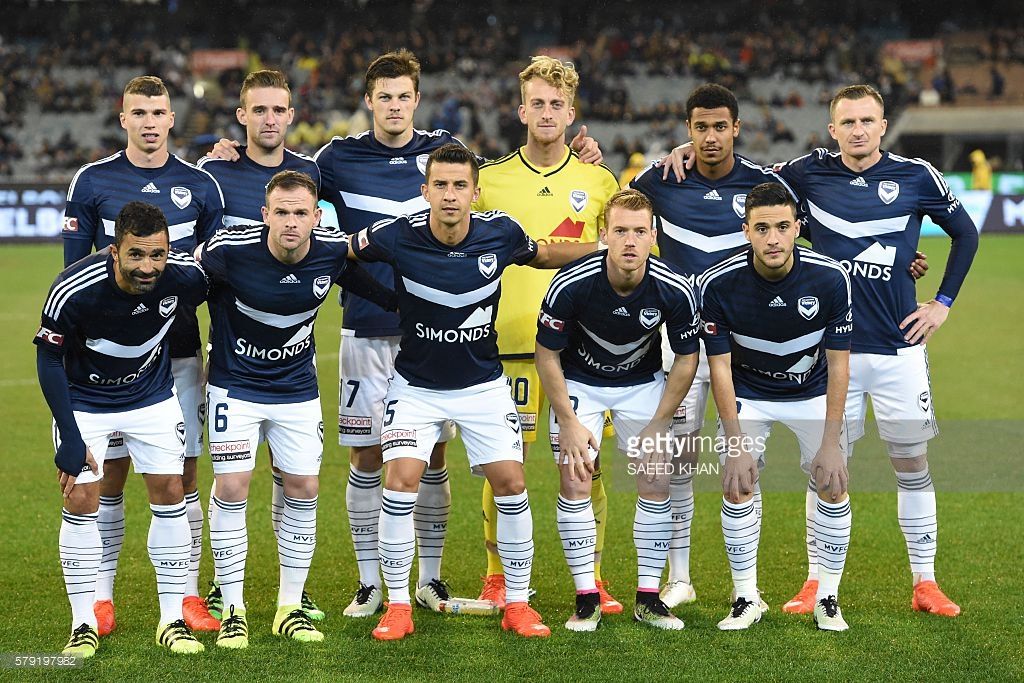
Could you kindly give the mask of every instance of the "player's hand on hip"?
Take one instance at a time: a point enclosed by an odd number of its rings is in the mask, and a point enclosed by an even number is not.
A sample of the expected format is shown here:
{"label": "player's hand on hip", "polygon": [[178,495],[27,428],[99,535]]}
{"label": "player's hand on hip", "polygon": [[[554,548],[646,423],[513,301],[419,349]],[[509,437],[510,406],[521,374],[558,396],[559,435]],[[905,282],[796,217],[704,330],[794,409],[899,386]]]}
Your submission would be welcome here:
{"label": "player's hand on hip", "polygon": [[214,146],[207,156],[230,161],[236,161],[241,157],[236,148],[240,146],[239,142],[225,138],[221,138]]}
{"label": "player's hand on hip", "polygon": [[[58,478],[62,494],[64,498],[68,498],[76,485],[77,476],[74,476],[62,471],[58,467]],[[85,453],[85,463],[94,474],[98,474],[98,465],[87,446]]]}
{"label": "player's hand on hip", "polygon": [[685,179],[686,175],[685,171],[692,168],[695,162],[696,155],[692,142],[688,142],[674,148],[668,156],[656,162],[656,166],[662,167],[662,180],[668,180],[670,170],[678,183]]}
{"label": "player's hand on hip", "polygon": [[946,320],[949,313],[949,307],[934,299],[923,304],[919,304],[917,310],[908,316],[901,322],[900,327],[905,333],[905,340],[911,344],[926,343]]}
{"label": "player's hand on hip", "polygon": [[727,500],[734,503],[739,503],[742,496],[753,493],[758,477],[757,467],[751,454],[745,449],[731,450],[725,459],[723,481],[723,493]]}
{"label": "player's hand on hip", "polygon": [[814,479],[819,492],[827,492],[833,503],[843,499],[848,490],[849,475],[846,463],[838,444],[834,443],[822,446],[810,464],[811,474]]}
{"label": "player's hand on hip", "polygon": [[929,268],[927,257],[923,252],[917,251],[915,254],[915,258],[911,263],[909,269],[912,276],[915,280],[919,280],[925,276]]}
{"label": "player's hand on hip", "polygon": [[594,463],[591,454],[591,449],[596,456],[599,447],[596,439],[593,434],[582,425],[578,420],[574,420],[572,424],[560,424],[559,435],[559,449],[563,466],[569,466],[570,481],[586,478],[587,474],[594,472]]}
{"label": "player's hand on hip", "polygon": [[596,139],[587,136],[587,125],[582,125],[579,131],[570,143],[571,149],[577,153],[581,162],[595,165],[600,164],[603,160],[603,154]]}

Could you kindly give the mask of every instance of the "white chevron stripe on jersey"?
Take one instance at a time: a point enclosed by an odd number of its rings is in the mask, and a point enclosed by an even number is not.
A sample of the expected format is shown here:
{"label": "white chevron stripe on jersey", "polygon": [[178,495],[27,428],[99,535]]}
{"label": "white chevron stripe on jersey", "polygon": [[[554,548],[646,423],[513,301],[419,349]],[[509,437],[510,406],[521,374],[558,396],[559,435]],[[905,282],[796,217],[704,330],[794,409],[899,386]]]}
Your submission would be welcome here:
{"label": "white chevron stripe on jersey", "polygon": [[[188,221],[168,226],[169,236],[169,240],[172,242],[193,236],[195,232],[196,221]],[[115,221],[103,218],[102,222],[105,234],[111,237],[115,237]]]}
{"label": "white chevron stripe on jersey", "polygon": [[68,190],[67,201],[71,201],[78,179],[86,169],[99,165],[113,161],[121,156],[122,152],[118,152],[114,154],[91,163],[86,164],[79,169],[74,176]]}
{"label": "white chevron stripe on jersey", "polygon": [[310,319],[317,313],[318,307],[311,310],[289,315],[280,315],[259,310],[251,307],[245,304],[236,298],[235,301],[237,309],[246,316],[263,324],[281,329],[285,329],[293,327]]}
{"label": "white chevron stripe on jersey", "polygon": [[347,207],[351,209],[360,210],[394,217],[416,213],[429,208],[429,204],[419,195],[403,201],[399,201],[342,191],[341,196]]}
{"label": "white chevron stripe on jersey", "polygon": [[152,337],[142,344],[134,346],[123,345],[106,339],[86,339],[86,345],[89,349],[107,356],[122,358],[138,358],[154,350],[161,342],[174,320],[175,316],[171,315],[160,330]]}
{"label": "white chevron stripe on jersey", "polygon": [[811,215],[825,227],[845,237],[851,238],[872,237],[906,230],[911,216],[907,215],[895,217],[856,222],[851,222],[830,213],[808,200],[807,202]]}
{"label": "white chevron stripe on jersey", "polygon": [[737,343],[746,348],[763,353],[767,353],[778,356],[785,356],[797,352],[804,351],[817,344],[822,340],[824,333],[824,328],[797,338],[782,342],[778,342],[766,340],[731,332],[731,336]]}
{"label": "white chevron stripe on jersey", "polygon": [[[662,232],[676,241],[706,253],[713,253],[741,247],[748,242],[741,231],[717,236],[706,236],[674,224],[662,217],[661,222]],[[739,221],[736,227],[739,228]]]}
{"label": "white chevron stripe on jersey", "polygon": [[646,342],[650,340],[651,336],[657,332],[658,328],[656,328],[640,338],[632,342],[628,342],[624,344],[615,344],[604,339],[577,321],[577,326],[582,330],[596,343],[604,349],[609,352],[616,355],[621,355],[631,353]]}
{"label": "white chevron stripe on jersey", "polygon": [[71,295],[78,291],[104,279],[106,275],[106,264],[105,260],[90,266],[75,274],[55,287],[48,297],[43,310],[45,314],[54,319],[58,318],[61,309]]}
{"label": "white chevron stripe on jersey", "polygon": [[237,226],[245,226],[260,225],[261,221],[240,217],[228,215],[225,214],[223,218],[223,223],[224,227],[231,228]]}
{"label": "white chevron stripe on jersey", "polygon": [[558,272],[551,281],[545,301],[549,306],[553,304],[564,287],[576,281],[593,275],[600,272],[604,255],[599,253],[593,255],[582,262],[563,271]]}
{"label": "white chevron stripe on jersey", "polygon": [[483,287],[465,293],[457,294],[432,288],[403,276],[402,280],[407,292],[421,299],[453,309],[463,308],[481,301],[495,292],[500,285],[500,278],[496,278]]}

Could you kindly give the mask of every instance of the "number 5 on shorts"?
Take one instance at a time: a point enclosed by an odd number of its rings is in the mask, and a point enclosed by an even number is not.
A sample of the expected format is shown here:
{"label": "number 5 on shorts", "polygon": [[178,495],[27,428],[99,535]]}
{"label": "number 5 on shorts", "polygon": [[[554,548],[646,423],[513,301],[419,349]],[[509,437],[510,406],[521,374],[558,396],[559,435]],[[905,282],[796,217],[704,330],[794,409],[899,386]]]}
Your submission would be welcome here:
{"label": "number 5 on shorts", "polygon": [[395,418],[394,406],[397,404],[398,400],[392,400],[385,403],[383,426],[388,428]]}

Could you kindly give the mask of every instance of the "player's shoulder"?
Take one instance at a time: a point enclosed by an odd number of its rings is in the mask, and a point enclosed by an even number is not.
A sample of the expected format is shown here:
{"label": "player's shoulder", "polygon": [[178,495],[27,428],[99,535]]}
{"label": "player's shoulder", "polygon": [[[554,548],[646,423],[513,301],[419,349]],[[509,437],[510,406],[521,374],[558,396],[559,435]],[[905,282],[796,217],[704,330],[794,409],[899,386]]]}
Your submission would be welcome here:
{"label": "player's shoulder", "polygon": [[185,251],[174,249],[168,250],[167,261],[167,268],[171,268],[180,272],[190,272],[194,270],[202,272],[200,265],[192,255]]}
{"label": "player's shoulder", "polygon": [[465,147],[464,143],[447,130],[443,129],[428,130],[414,129],[413,132],[417,147],[427,147],[433,149],[448,144],[453,143]]}
{"label": "player's shoulder", "polygon": [[834,166],[840,162],[840,153],[831,151],[826,148],[815,148],[811,152],[794,158],[789,161],[775,166],[773,170],[778,171],[786,167],[794,168],[813,167],[823,167]]}
{"label": "player's shoulder", "polygon": [[317,164],[333,156],[342,155],[353,150],[368,147],[373,139],[372,130],[368,130],[355,135],[339,136],[335,136],[321,147],[312,157]]}
{"label": "player's shoulder", "polygon": [[883,158],[892,169],[904,175],[932,181],[945,193],[948,189],[943,176],[929,161],[915,157],[906,157],[886,152]]}
{"label": "player's shoulder", "polygon": [[590,253],[571,262],[561,267],[552,279],[548,289],[546,300],[549,304],[565,293],[569,293],[584,288],[589,288],[597,278],[602,276],[606,252],[602,250]]}
{"label": "player's shoulder", "polygon": [[580,160],[579,154],[575,151],[570,149],[568,169],[575,175],[583,178],[587,178],[597,183],[608,186],[614,186],[615,190],[619,190],[618,178],[614,172],[606,165],[602,163],[598,164],[586,163]]}
{"label": "player's shoulder", "polygon": [[487,161],[480,165],[480,176],[498,173],[512,169],[512,165],[508,162],[514,162],[519,156],[519,150],[517,149],[495,159]]}
{"label": "player's shoulder", "polygon": [[744,271],[748,264],[748,257],[749,247],[716,263],[696,278],[697,287],[702,296],[710,288],[717,287],[732,280]]}
{"label": "player's shoulder", "polygon": [[214,187],[220,196],[223,204],[223,196],[219,184],[213,174],[208,170],[182,159],[176,155],[170,155],[171,163],[177,164],[177,170],[185,176],[193,179],[197,186],[204,187]]}
{"label": "player's shoulder", "polygon": [[54,319],[58,318],[66,305],[70,302],[76,302],[90,297],[97,287],[102,287],[108,276],[107,270],[108,250],[104,249],[93,253],[72,264],[59,273],[55,279],[44,305],[44,314]]}
{"label": "player's shoulder", "polygon": [[300,152],[295,151],[285,148],[284,153],[286,164],[291,168],[295,168],[316,170],[316,162],[313,157]]}
{"label": "player's shoulder", "polygon": [[81,186],[84,182],[98,176],[117,172],[119,166],[116,162],[123,158],[124,151],[123,150],[93,162],[87,163],[80,167],[73,177],[69,187],[68,196],[70,198],[74,196],[75,190]]}
{"label": "player's shoulder", "polygon": [[263,223],[254,225],[242,225],[219,228],[206,243],[206,251],[212,251],[216,249],[226,249],[239,248],[248,245],[261,243],[263,232],[266,227]]}
{"label": "player's shoulder", "polygon": [[795,247],[801,261],[807,268],[816,273],[821,273],[828,277],[839,279],[848,280],[848,274],[845,268],[836,260],[812,249],[798,245]]}
{"label": "player's shoulder", "polygon": [[668,182],[663,181],[659,172],[661,169],[657,166],[657,162],[650,162],[647,166],[640,171],[630,182],[630,187],[643,191],[645,189],[650,188],[658,184]]}
{"label": "player's shoulder", "polygon": [[330,244],[347,243],[349,240],[348,235],[339,228],[331,226],[317,226],[312,229],[312,234],[317,241]]}
{"label": "player's shoulder", "polygon": [[649,273],[660,287],[680,290],[688,294],[692,295],[693,291],[693,287],[690,279],[675,269],[671,264],[652,254],[648,257],[648,265]]}

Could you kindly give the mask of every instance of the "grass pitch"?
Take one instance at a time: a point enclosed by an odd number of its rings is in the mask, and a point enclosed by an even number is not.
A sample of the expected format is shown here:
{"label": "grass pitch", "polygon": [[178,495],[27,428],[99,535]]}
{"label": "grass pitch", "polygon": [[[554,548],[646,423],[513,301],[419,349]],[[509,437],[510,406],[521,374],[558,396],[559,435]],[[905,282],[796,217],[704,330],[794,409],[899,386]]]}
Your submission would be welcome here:
{"label": "grass pitch", "polygon": [[[935,403],[943,433],[932,446],[932,471],[939,494],[941,529],[938,569],[941,585],[964,609],[955,621],[911,612],[906,550],[895,517],[895,486],[881,445],[871,436],[859,443],[851,465],[854,532],[840,600],[852,630],[842,634],[816,633],[810,619],[781,614],[780,607],[800,586],[805,576],[802,485],[790,436],[780,429],[770,446],[758,580],[772,609],[758,626],[746,633],[720,633],[714,624],[726,614],[731,586],[719,525],[717,479],[711,474],[698,478],[691,567],[699,602],[676,611],[688,625],[683,632],[654,632],[631,621],[636,559],[631,540],[634,495],[625,476],[608,475],[610,512],[603,572],[627,614],[606,619],[596,634],[572,634],[560,626],[571,613],[573,592],[554,524],[557,477],[546,447],[535,447],[526,468],[535,525],[534,604],[554,630],[552,639],[530,641],[502,633],[497,618],[451,617],[416,610],[416,634],[399,643],[378,643],[369,636],[375,620],[349,620],[340,615],[358,581],[343,507],[347,458],[333,438],[327,440],[321,480],[318,547],[308,587],[327,613],[324,644],[296,645],[270,635],[277,584],[276,548],[269,521],[270,468],[259,463],[249,504],[250,549],[246,590],[251,636],[251,648],[240,652],[217,651],[212,635],[201,635],[208,651],[192,658],[171,655],[153,645],[157,614],[154,576],[144,547],[150,517],[141,480],[133,475],[127,487],[127,532],[115,591],[118,627],[84,668],[61,672],[17,671],[0,662],[0,680],[40,680],[43,676],[83,680],[589,680],[758,680],[1019,679],[1024,676],[1021,639],[1024,628],[1017,599],[1021,586],[1019,532],[1021,495],[1020,359],[1024,353],[1022,300],[1024,240],[1010,236],[985,236],[971,275],[947,323],[929,346]],[[49,442],[49,415],[36,383],[32,340],[45,294],[62,261],[59,245],[0,246],[1,325],[7,330],[0,345],[0,404],[7,433],[0,450],[7,471],[0,516],[4,530],[0,574],[7,616],[0,624],[0,653],[54,653],[68,638],[69,612],[57,556],[60,500]],[[458,594],[476,597],[484,567],[479,506],[480,482],[469,475],[460,441],[448,450],[453,506],[445,555],[445,574]],[[317,333],[325,425],[335,416],[339,309],[329,303],[322,308]],[[923,240],[934,269],[920,286],[922,300],[935,293],[947,250],[946,240]],[[208,461],[200,465],[201,493],[205,503],[212,477]],[[202,582],[213,577],[208,543],[203,556]],[[622,462],[606,449],[606,471]]]}

